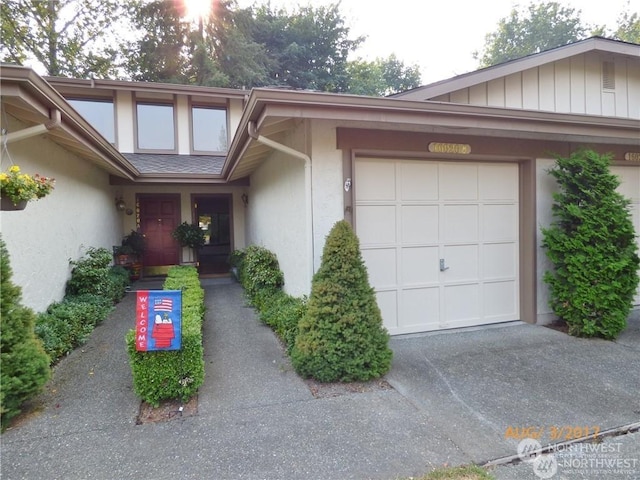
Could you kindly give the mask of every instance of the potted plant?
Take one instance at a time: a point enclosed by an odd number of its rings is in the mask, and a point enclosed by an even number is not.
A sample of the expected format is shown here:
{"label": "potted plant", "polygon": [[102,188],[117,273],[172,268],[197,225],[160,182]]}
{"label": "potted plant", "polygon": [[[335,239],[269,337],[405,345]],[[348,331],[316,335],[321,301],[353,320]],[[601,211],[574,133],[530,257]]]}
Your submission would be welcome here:
{"label": "potted plant", "polygon": [[184,221],[182,224],[178,225],[172,233],[172,235],[182,247],[188,247],[194,250],[194,261],[197,249],[205,245],[205,231],[197,224],[190,224]]}
{"label": "potted plant", "polygon": [[129,234],[124,237],[120,249],[123,250],[129,254],[130,273],[130,279],[134,281],[139,279],[141,275],[143,265],[142,261],[145,248],[145,239],[143,233],[133,230]]}
{"label": "potted plant", "polygon": [[118,246],[113,247],[114,256],[116,260],[116,265],[127,265],[131,263],[131,257],[134,253],[132,248],[127,245],[122,245]]}
{"label": "potted plant", "polygon": [[32,175],[22,173],[19,166],[13,164],[6,172],[0,173],[0,198],[2,210],[24,210],[28,201],[42,198],[50,193],[54,189],[55,179],[42,176],[38,174]]}

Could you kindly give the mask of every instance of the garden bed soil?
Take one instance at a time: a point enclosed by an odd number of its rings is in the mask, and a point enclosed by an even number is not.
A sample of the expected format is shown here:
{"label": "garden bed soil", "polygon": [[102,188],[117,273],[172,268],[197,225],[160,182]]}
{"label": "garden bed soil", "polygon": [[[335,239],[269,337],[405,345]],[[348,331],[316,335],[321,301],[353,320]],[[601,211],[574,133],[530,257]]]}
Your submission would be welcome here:
{"label": "garden bed soil", "polygon": [[305,382],[310,391],[315,398],[329,398],[358,393],[364,393],[376,391],[389,390],[393,388],[386,380],[382,379],[373,380],[366,382],[336,382],[324,383],[308,378]]}
{"label": "garden bed soil", "polygon": [[141,402],[139,413],[136,419],[136,424],[139,425],[151,423],[165,422],[181,418],[195,416],[198,412],[198,398],[195,394],[186,404],[179,399],[173,399],[162,401],[158,407],[154,407],[146,402]]}

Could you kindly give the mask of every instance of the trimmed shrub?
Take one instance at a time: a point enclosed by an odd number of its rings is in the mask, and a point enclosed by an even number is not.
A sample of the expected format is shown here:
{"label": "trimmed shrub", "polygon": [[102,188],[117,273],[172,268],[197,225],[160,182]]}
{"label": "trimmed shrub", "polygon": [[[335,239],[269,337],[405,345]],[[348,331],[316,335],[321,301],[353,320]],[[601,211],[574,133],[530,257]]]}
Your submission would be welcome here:
{"label": "trimmed shrub", "polygon": [[241,262],[241,271],[240,275],[243,286],[251,301],[261,290],[275,290],[281,288],[284,283],[284,277],[282,272],[279,267],[278,261],[275,254],[263,247],[252,245],[244,249],[244,255]]}
{"label": "trimmed shrub", "polygon": [[128,273],[121,267],[111,267],[112,259],[112,253],[108,250],[104,248],[96,248],[92,247],[87,249],[85,257],[75,261],[71,261],[72,268],[71,277],[66,286],[66,294],[71,296],[85,294],[90,294],[99,295],[110,299],[113,303],[117,303],[122,297],[124,293],[124,287],[129,284],[128,277]]}
{"label": "trimmed shrub", "polygon": [[628,201],[616,189],[620,183],[619,179],[609,171],[610,157],[588,150],[581,150],[572,154],[567,158],[557,157],[555,167],[549,172],[557,181],[560,192],[553,194],[554,202],[552,209],[554,220],[551,226],[543,229],[543,245],[555,271],[545,272],[544,280],[550,287],[550,305],[556,315],[568,325],[570,334],[578,336],[599,336],[609,339],[616,338],[625,327],[638,285],[638,270],[640,263]]}
{"label": "trimmed shrub", "polygon": [[197,270],[189,266],[179,266],[170,268],[164,286],[164,290],[182,290],[182,348],[178,351],[161,351],[139,352],[135,346],[135,330],[130,330],[125,337],[133,377],[134,389],[137,395],[149,404],[157,407],[162,400],[178,398],[187,402],[197,391],[204,381],[204,352],[202,342],[202,322],[204,314],[204,291],[199,282]]}
{"label": "trimmed shrub", "polygon": [[300,320],[304,315],[306,311],[306,298],[299,298],[291,296],[280,290],[268,290],[269,294],[264,296],[259,308],[259,317],[266,325],[270,326],[286,345],[287,354],[290,354],[294,344],[298,331],[298,324]]}
{"label": "trimmed shrub", "polygon": [[326,239],[321,266],[313,278],[311,294],[306,313],[300,322],[291,357],[294,368],[302,377],[312,377],[322,382],[341,381],[365,381],[384,375],[390,367],[393,352],[388,347],[389,336],[383,326],[381,314],[376,301],[375,294],[369,283],[367,271],[361,256],[358,240],[347,221],[338,221]]}
{"label": "trimmed shrub", "polygon": [[0,380],[0,401],[1,423],[3,429],[7,426],[9,421],[18,414],[23,403],[37,394],[50,376],[49,359],[34,333],[35,313],[30,309],[21,305],[21,288],[11,282],[12,272],[8,253],[5,243],[0,238],[0,361],[1,365]]}
{"label": "trimmed shrub", "polygon": [[97,324],[101,323],[114,308],[110,299],[91,294],[85,294],[72,297],[67,297],[61,302],[50,305],[46,311],[36,316],[35,332],[42,341],[46,352],[50,356],[52,363],[71,351],[77,346],[85,343]]}

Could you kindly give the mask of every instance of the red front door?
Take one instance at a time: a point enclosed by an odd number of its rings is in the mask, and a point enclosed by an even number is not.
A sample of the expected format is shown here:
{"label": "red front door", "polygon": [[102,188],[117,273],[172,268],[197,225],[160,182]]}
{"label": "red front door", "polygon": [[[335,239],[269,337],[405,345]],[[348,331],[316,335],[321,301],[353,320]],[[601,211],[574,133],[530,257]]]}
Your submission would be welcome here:
{"label": "red front door", "polygon": [[142,195],[138,197],[140,229],[145,238],[146,247],[143,262],[147,274],[159,274],[166,273],[166,269],[170,266],[179,264],[179,255],[180,247],[176,240],[172,237],[172,233],[179,223],[180,217],[180,195]]}

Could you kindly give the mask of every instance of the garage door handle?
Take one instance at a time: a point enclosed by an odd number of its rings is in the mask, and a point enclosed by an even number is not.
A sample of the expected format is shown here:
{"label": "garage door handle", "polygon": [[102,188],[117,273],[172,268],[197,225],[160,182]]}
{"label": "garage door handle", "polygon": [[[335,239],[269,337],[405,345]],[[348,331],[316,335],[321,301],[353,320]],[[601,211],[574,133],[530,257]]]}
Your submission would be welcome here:
{"label": "garage door handle", "polygon": [[449,269],[449,267],[445,266],[445,259],[440,259],[439,264],[440,262],[440,271],[443,272]]}

